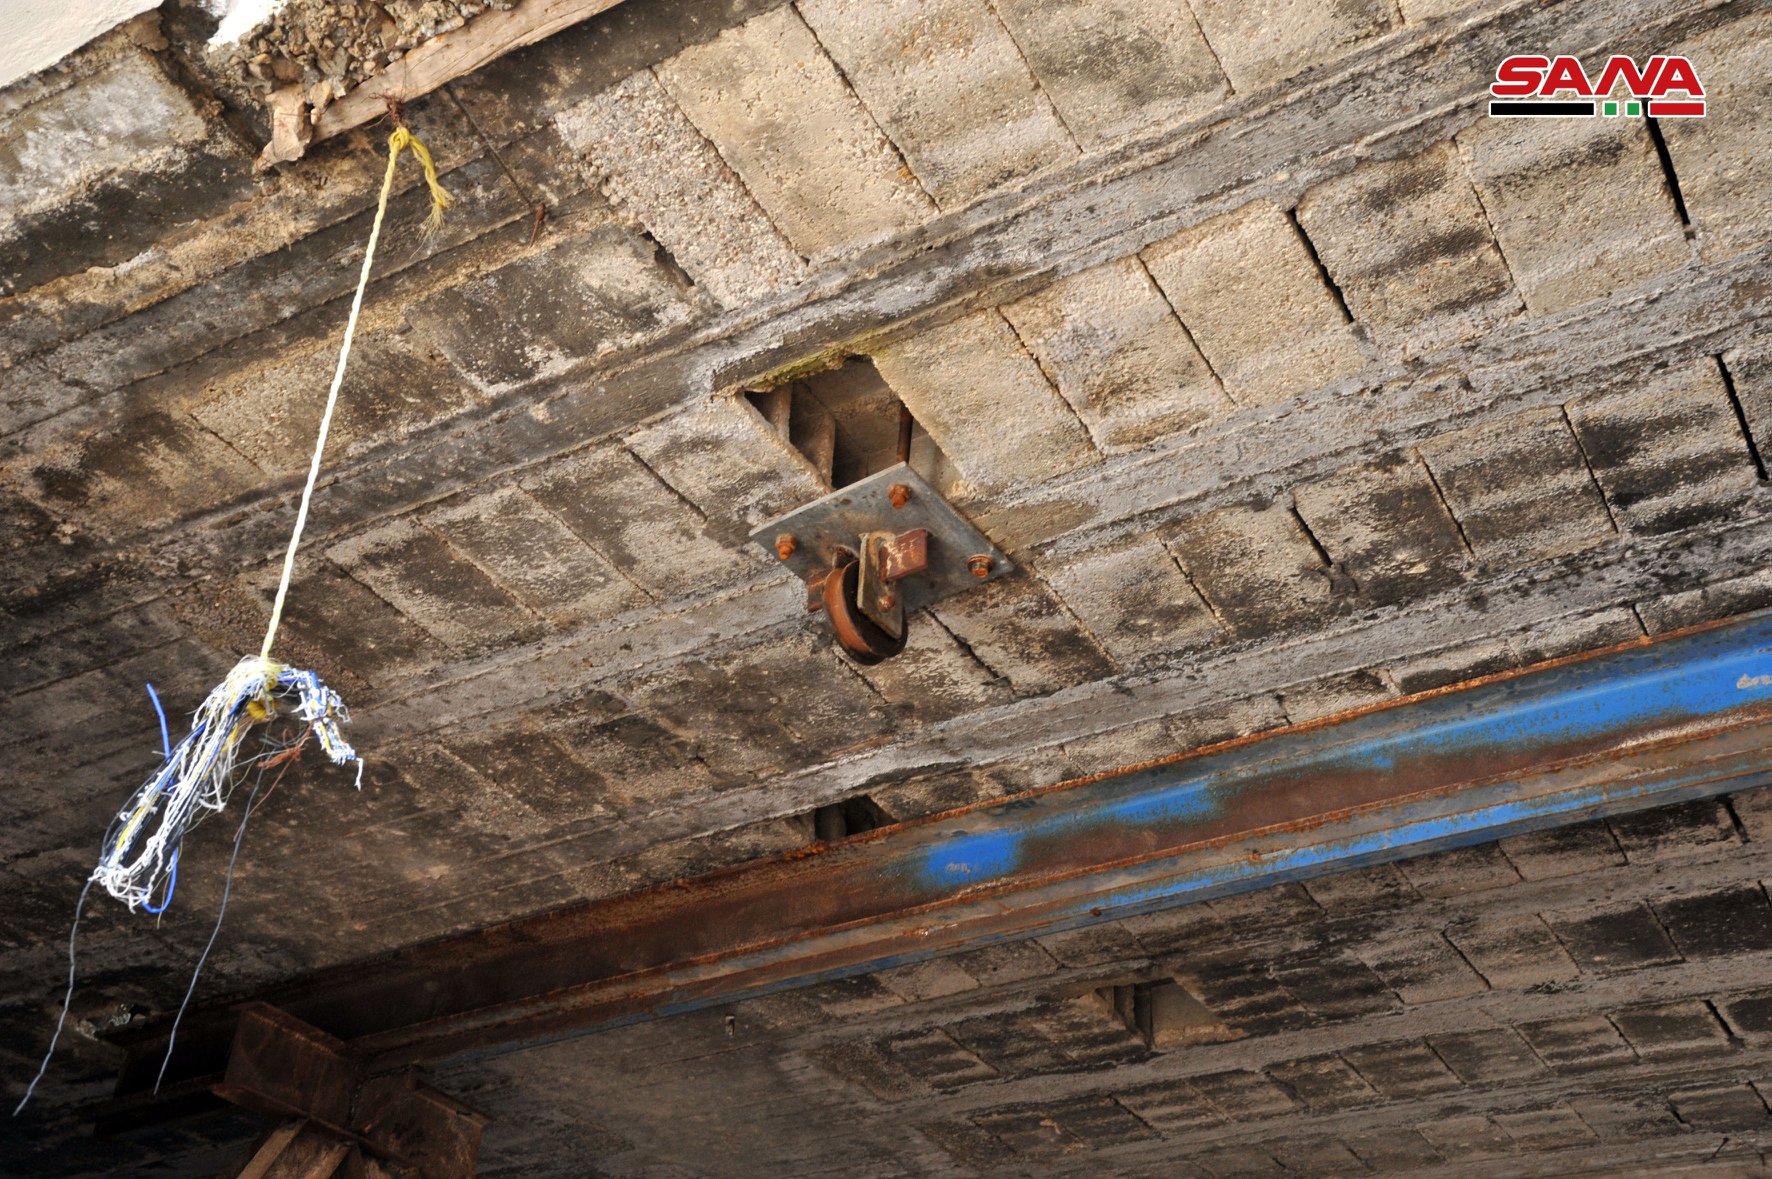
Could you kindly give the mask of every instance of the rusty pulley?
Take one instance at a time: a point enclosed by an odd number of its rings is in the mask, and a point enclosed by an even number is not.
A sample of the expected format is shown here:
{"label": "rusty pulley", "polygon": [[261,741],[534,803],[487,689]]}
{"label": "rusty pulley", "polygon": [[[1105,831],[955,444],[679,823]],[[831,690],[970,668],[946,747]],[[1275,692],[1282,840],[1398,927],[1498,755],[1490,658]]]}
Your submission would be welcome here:
{"label": "rusty pulley", "polygon": [[865,665],[875,664],[900,653],[904,649],[906,632],[903,626],[902,605],[899,605],[900,628],[896,638],[863,611],[860,601],[862,561],[852,560],[832,569],[818,585],[818,606],[828,614],[836,640],[852,658]]}
{"label": "rusty pulley", "polygon": [[903,652],[911,615],[945,597],[1007,574],[1013,567],[1005,556],[905,463],[899,463],[755,529],[751,538],[806,582],[808,611],[826,613],[840,647],[858,663],[875,664]]}

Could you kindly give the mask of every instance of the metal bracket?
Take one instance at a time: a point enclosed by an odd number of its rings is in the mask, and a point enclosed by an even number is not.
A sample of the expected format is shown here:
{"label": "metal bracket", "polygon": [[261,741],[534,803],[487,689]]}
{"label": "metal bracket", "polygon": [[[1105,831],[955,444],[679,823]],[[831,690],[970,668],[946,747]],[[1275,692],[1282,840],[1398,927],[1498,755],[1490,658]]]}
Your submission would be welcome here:
{"label": "metal bracket", "polygon": [[[952,594],[1011,572],[1014,567],[1005,555],[906,464],[897,464],[755,528],[750,538],[807,583],[822,582],[832,569],[851,561],[862,560],[857,607],[884,630],[902,638],[902,617]],[[893,603],[881,607],[882,587],[889,587]]]}

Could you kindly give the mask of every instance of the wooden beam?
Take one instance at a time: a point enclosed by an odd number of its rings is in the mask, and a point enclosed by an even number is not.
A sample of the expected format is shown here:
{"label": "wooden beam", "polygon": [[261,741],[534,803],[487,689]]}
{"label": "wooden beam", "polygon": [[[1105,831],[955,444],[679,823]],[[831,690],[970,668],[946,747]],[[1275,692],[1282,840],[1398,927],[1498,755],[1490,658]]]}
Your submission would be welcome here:
{"label": "wooden beam", "polygon": [[385,113],[387,100],[411,101],[510,52],[534,43],[614,7],[621,0],[522,0],[509,10],[485,12],[459,28],[430,39],[407,53],[403,58],[318,111],[310,141],[301,143],[286,135],[260,155],[261,168],[300,158],[311,142],[319,142],[369,122]]}

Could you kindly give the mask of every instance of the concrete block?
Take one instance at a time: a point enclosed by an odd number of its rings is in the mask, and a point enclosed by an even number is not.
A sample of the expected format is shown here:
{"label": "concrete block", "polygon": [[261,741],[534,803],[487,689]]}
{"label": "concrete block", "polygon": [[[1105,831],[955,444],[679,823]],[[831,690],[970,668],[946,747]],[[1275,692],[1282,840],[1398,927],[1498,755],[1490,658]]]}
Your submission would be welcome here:
{"label": "concrete block", "polygon": [[1423,1040],[1366,1045],[1343,1050],[1342,1057],[1378,1092],[1393,1100],[1406,1100],[1459,1089],[1460,1082],[1435,1052]]}
{"label": "concrete block", "polygon": [[1022,340],[1090,431],[1097,446],[1110,453],[1135,449],[1212,420],[1234,408],[1219,383],[1141,264],[1133,258],[1082,271],[1001,309]]}
{"label": "concrete block", "polygon": [[1068,762],[1080,775],[1102,773],[1137,764],[1175,752],[1174,739],[1168,726],[1160,721],[1147,721],[1065,742],[1063,748]]}
{"label": "concrete block", "polygon": [[989,946],[956,955],[952,960],[985,987],[1002,986],[1034,979],[1043,979],[1059,967],[1054,958],[1035,941]]}
{"label": "concrete block", "polygon": [[1734,994],[1718,1004],[1719,1009],[1730,1029],[1750,1044],[1763,1045],[1772,1040],[1772,989]]}
{"label": "concrete block", "polygon": [[[328,684],[343,691],[355,679],[380,689],[450,660],[450,647],[421,628],[414,626],[403,613],[333,562],[309,556],[299,558],[277,637],[276,655],[287,663],[316,670]],[[265,625],[274,597],[280,562],[259,569],[239,583],[240,598],[251,605],[246,617],[224,611],[235,645]]]}
{"label": "concrete block", "polygon": [[1042,695],[1110,674],[1113,666],[1058,598],[1043,583],[1026,574],[989,583],[984,587],[946,599],[935,608],[942,625],[962,641],[988,667],[1008,680],[1018,695]]}
{"label": "concrete block", "polygon": [[1387,1126],[1376,1130],[1344,1130],[1340,1139],[1374,1172],[1382,1174],[1389,1171],[1406,1172],[1412,1169],[1422,1169],[1442,1161],[1440,1155],[1413,1129]]}
{"label": "concrete block", "polygon": [[1747,883],[1705,893],[1657,900],[1651,907],[1686,959],[1710,958],[1772,950],[1772,910],[1762,886],[1756,883]]}
{"label": "concrete block", "polygon": [[1224,1123],[1224,1116],[1193,1087],[1185,1081],[1176,1080],[1146,1086],[1116,1095],[1119,1101],[1147,1124],[1165,1135],[1175,1135]]}
{"label": "concrete block", "polygon": [[1587,823],[1505,838],[1499,841],[1499,846],[1520,876],[1527,880],[1556,879],[1623,865],[1625,857],[1609,827],[1601,820]]}
{"label": "concrete block", "polygon": [[1041,937],[1037,943],[1062,966],[1073,968],[1140,960],[1147,957],[1146,948],[1128,930],[1118,923],[1108,922]]}
{"label": "concrete block", "polygon": [[874,689],[905,718],[920,723],[933,723],[1007,702],[1012,698],[1011,686],[967,651],[933,615],[925,614],[911,618],[905,648],[898,656],[872,667],[855,667]]}
{"label": "concrete block", "polygon": [[1586,395],[1568,404],[1569,415],[1596,477],[1621,528],[1642,535],[1661,535],[1730,516],[1757,486],[1756,473],[1715,362],[1705,360],[1648,376],[1635,386]]}
{"label": "concrete block", "polygon": [[1293,1113],[1299,1108],[1285,1091],[1261,1074],[1241,1069],[1188,1076],[1187,1081],[1217,1109],[1228,1118],[1237,1121]]}
{"label": "concrete block", "polygon": [[1633,863],[1657,863],[1674,862],[1707,853],[1713,853],[1740,842],[1731,817],[1720,799],[1709,798],[1616,816],[1608,822],[1628,860]]}
{"label": "concrete block", "polygon": [[1313,1023],[1315,1018],[1287,989],[1256,964],[1218,961],[1214,962],[1189,963],[1175,974],[1176,981],[1197,997],[1226,1028],[1241,1036],[1264,1036],[1299,1030]]}
{"label": "concrete block", "polygon": [[1313,1114],[1337,1112],[1380,1100],[1379,1094],[1346,1062],[1338,1056],[1327,1055],[1286,1062],[1271,1066],[1266,1070],[1269,1077],[1292,1093]]}
{"label": "concrete block", "polygon": [[860,5],[850,0],[805,0],[799,6],[806,20],[928,191],[943,208],[959,207],[1003,184],[1075,157],[1078,149],[1045,95],[1039,90],[1019,50],[986,0],[888,0]]}
{"label": "concrete block", "polygon": [[923,331],[875,350],[872,358],[881,376],[979,494],[1046,480],[1100,460],[1085,426],[1053,388],[1001,313],[987,310]]}
{"label": "concrete block", "polygon": [[939,1089],[949,1090],[994,1078],[999,1074],[975,1055],[963,1048],[940,1028],[899,1034],[879,1041],[879,1046],[888,1058],[901,1066],[916,1079]]}
{"label": "concrete block", "polygon": [[[1645,124],[1626,118],[1593,119],[1480,119],[1456,137],[1508,265],[1530,313],[1549,314],[1610,295],[1687,263],[1692,255]],[[1584,199],[1578,194],[1606,192],[1604,201]]]}
{"label": "concrete block", "polygon": [[1143,1059],[1149,1054],[1141,1039],[1094,993],[1048,1002],[1029,1012],[1027,1018],[1071,1060],[1081,1065],[1105,1065]]}
{"label": "concrete block", "polygon": [[1690,1132],[1674,1115],[1666,1102],[1657,1095],[1650,1094],[1625,1096],[1616,1094],[1603,1097],[1571,1097],[1567,1102],[1599,1136],[1604,1143],[1633,1143],[1641,1139],[1685,1134]]}
{"label": "concrete block", "polygon": [[1610,971],[1625,970],[1677,961],[1680,957],[1653,913],[1644,905],[1638,904],[1598,912],[1571,914],[1547,914],[1545,918],[1570,956],[1585,970]]}
{"label": "concrete block", "polygon": [[[693,305],[649,244],[610,219],[596,218],[582,229],[548,235],[535,249],[496,270],[429,295],[407,309],[406,320],[485,390],[493,393],[629,347],[690,318]],[[464,323],[476,324],[475,332],[459,331]]]}
{"label": "concrete block", "polygon": [[1191,5],[1211,46],[1239,94],[1250,94],[1293,76],[1314,65],[1333,60],[1361,42],[1382,34],[1393,24],[1396,9],[1378,0],[1353,0],[1347,3],[1330,3],[1325,0],[1271,0],[1256,6],[1229,0],[1195,0]]}
{"label": "concrete block", "polygon": [[677,106],[648,69],[557,115],[556,122],[565,144],[586,158],[612,202],[646,227],[675,257],[687,273],[721,305],[732,307],[767,299],[802,279],[806,266],[731,169]]}
{"label": "concrete block", "polygon": [[[174,394],[194,400],[191,415],[266,472],[286,476],[305,476],[338,351],[337,339],[324,339],[316,347],[264,354],[257,349],[250,363],[213,373],[197,369],[198,388]],[[348,380],[343,387],[328,440],[326,459],[331,464],[395,446],[416,431],[483,403],[482,395],[441,359],[406,336],[361,331],[353,344]]]}
{"label": "concrete block", "polygon": [[1659,123],[1689,216],[1698,230],[1700,252],[1707,261],[1717,261],[1763,243],[1772,217],[1772,162],[1761,148],[1763,129],[1772,118],[1772,102],[1767,96],[1772,80],[1772,17],[1758,12],[1708,31],[1668,52],[1690,57],[1697,65],[1709,99],[1704,118],[1669,118]]}
{"label": "concrete block", "polygon": [[932,205],[793,6],[784,4],[656,66],[657,76],[694,124],[714,145],[793,246],[815,262],[897,236],[930,216]]}
{"label": "concrete block", "polygon": [[1296,216],[1344,298],[1356,322],[1366,325],[1378,339],[1410,356],[1474,336],[1523,307],[1454,146],[1447,143],[1405,159],[1371,162],[1308,190],[1297,204]]}
{"label": "concrete block", "polygon": [[1636,1059],[1635,1054],[1606,1016],[1595,1014],[1521,1024],[1518,1030],[1537,1055],[1554,1071],[1567,1073],[1589,1072],[1631,1063]]}
{"label": "concrete block", "polygon": [[1682,1122],[1693,1129],[1729,1132],[1763,1132],[1772,1116],[1759,1092],[1750,1084],[1722,1084],[1685,1089],[1669,1094],[1669,1103]]}
{"label": "concrete block", "polygon": [[1432,931],[1411,931],[1385,937],[1374,943],[1354,947],[1354,951],[1404,1003],[1412,1005],[1469,996],[1488,989],[1488,984],[1439,933]]}
{"label": "concrete block", "polygon": [[1385,670],[1401,694],[1408,695],[1463,683],[1470,680],[1514,669],[1520,666],[1520,660],[1508,638],[1491,638],[1390,664]]}
{"label": "concrete block", "polygon": [[1053,1103],[1047,1107],[1049,1119],[1088,1148],[1099,1149],[1156,1138],[1154,1131],[1108,1095],[1084,1095]]}
{"label": "concrete block", "polygon": [[1018,1077],[1065,1070],[1071,1063],[1057,1047],[1033,1025],[1018,1017],[999,1014],[944,1023],[944,1029],[962,1046],[1004,1077]]}
{"label": "concrete block", "polygon": [[549,732],[569,748],[576,759],[609,778],[620,782],[624,793],[642,810],[649,811],[679,805],[701,792],[717,790],[728,782],[697,757],[694,745],[645,716],[627,715],[599,724],[563,724],[550,715],[544,720]]}
{"label": "concrete block", "polygon": [[9,114],[0,140],[0,223],[54,207],[81,187],[104,176],[151,166],[155,158],[170,156],[178,146],[206,137],[207,127],[190,95],[176,86],[148,52],[128,52],[92,76]]}
{"label": "concrete block", "polygon": [[262,489],[266,476],[253,464],[185,414],[155,411],[85,435],[70,447],[36,450],[26,459],[29,469],[18,473],[36,481],[47,509],[67,519],[105,523],[100,534],[112,531],[121,521],[125,530],[147,529],[217,507],[238,496]]}
{"label": "concrete block", "polygon": [[757,694],[758,685],[735,685],[724,671],[699,659],[674,665],[623,686],[623,693],[641,715],[680,737],[718,776],[742,778],[791,765],[799,751],[799,740],[778,719],[782,699],[764,688],[762,696]]}
{"label": "concrete block", "polygon": [[1597,1136],[1580,1115],[1567,1105],[1556,1105],[1542,1108],[1499,1112],[1491,1117],[1521,1150],[1532,1152],[1560,1151],[1587,1142],[1597,1142]]}
{"label": "concrete block", "polygon": [[883,986],[869,974],[818,984],[802,992],[815,1006],[833,1020],[846,1021],[868,1016],[903,1005],[904,999]]}
{"label": "concrete block", "polygon": [[456,554],[445,541],[410,517],[397,517],[327,549],[327,556],[425,630],[460,654],[481,653],[535,637],[542,630],[539,621],[476,566]]}
{"label": "concrete block", "polygon": [[1604,610],[1555,618],[1509,636],[1510,643],[1523,666],[1642,640],[1644,633],[1636,615],[1629,607],[1615,607]]}
{"label": "concrete block", "polygon": [[1772,606],[1772,571],[1757,571],[1742,577],[1730,579],[1692,590],[1682,591],[1638,603],[1636,608],[1648,633],[1659,634],[1708,621],[1726,618]]}
{"label": "concrete block", "polygon": [[1322,619],[1331,605],[1332,586],[1323,561],[1288,504],[1277,502],[1265,505],[1235,505],[1181,520],[1165,530],[1183,568],[1214,609],[1241,637],[1254,638]]}
{"label": "concrete block", "polygon": [[1358,372],[1365,365],[1361,350],[1342,311],[1292,222],[1279,208],[1265,201],[1256,203],[1182,231],[1147,248],[1142,255],[1149,270],[1232,398],[1243,405],[1273,405]]}
{"label": "concrete block", "polygon": [[1760,338],[1724,353],[1722,359],[1750,434],[1758,445],[1772,451],[1772,338]]}
{"label": "concrete block", "polygon": [[1613,1012],[1611,1020],[1642,1059],[1653,1061],[1688,1058],[1713,1058],[1731,1051],[1727,1032],[1706,1003],[1691,1000],[1680,1002],[1636,1006]]}
{"label": "concrete block", "polygon": [[1000,0],[996,8],[1070,132],[1086,150],[1104,147],[1126,136],[1202,114],[1214,107],[1229,92],[1227,81],[1188,8],[1155,0],[1107,0],[1101,3]]}
{"label": "concrete block", "polygon": [[1520,1036],[1510,1028],[1494,1028],[1450,1033],[1428,1037],[1428,1043],[1455,1074],[1467,1084],[1485,1084],[1542,1074],[1545,1066]]}
{"label": "concrete block", "polygon": [[748,531],[767,520],[822,497],[830,491],[808,462],[742,398],[721,398],[681,411],[627,437],[627,444],[646,467],[701,512],[720,541],[735,548],[749,547]]}
{"label": "concrete block", "polygon": [[1517,883],[1520,877],[1514,866],[1495,844],[1480,844],[1426,855],[1399,862],[1398,867],[1421,895],[1431,897],[1457,897],[1508,886]]}
{"label": "concrete block", "polygon": [[1125,666],[1171,651],[1204,646],[1212,642],[1221,627],[1167,549],[1155,538],[1141,537],[1106,548],[1042,565],[1047,581],[1089,628],[1106,651]]}
{"label": "concrete block", "polygon": [[1468,961],[1497,990],[1524,990],[1537,986],[1570,981],[1579,974],[1575,963],[1543,920],[1531,914],[1520,916],[1491,916],[1460,921],[1447,928],[1445,935]]}
{"label": "concrete block", "polygon": [[516,599],[562,628],[605,619],[651,600],[644,592],[519,487],[506,486],[485,493],[459,496],[424,515],[424,522],[492,577]]}
{"label": "concrete block", "polygon": [[1324,915],[1302,884],[1287,882],[1259,890],[1215,898],[1206,902],[1213,915],[1227,927],[1245,935],[1255,931],[1283,929],[1295,933],[1322,920]]}
{"label": "concrete block", "polygon": [[626,800],[619,788],[575,759],[566,746],[545,734],[522,728],[509,728],[459,736],[450,742],[449,752],[542,818],[548,825],[557,827],[584,820],[607,820],[622,808]]}
{"label": "concrete block", "polygon": [[1173,749],[1192,751],[1233,739],[1281,727],[1287,721],[1278,697],[1269,693],[1227,702],[1163,718],[1173,736]]}
{"label": "concrete block", "polygon": [[[557,458],[525,473],[520,483],[530,495],[637,584],[663,599],[704,593],[769,567],[766,557],[748,544],[722,543],[709,534],[711,527],[703,515],[621,445],[599,445]],[[788,466],[783,501],[816,487],[777,450],[765,450],[770,459]],[[654,438],[655,454],[690,442],[688,422],[674,436],[670,430]]]}
{"label": "concrete block", "polygon": [[901,996],[908,1002],[918,1002],[976,990],[979,985],[976,979],[950,959],[934,959],[929,961],[891,968],[877,972],[875,977],[885,986]]}
{"label": "concrete block", "polygon": [[1322,1019],[1341,1020],[1361,1018],[1395,1010],[1401,1006],[1399,999],[1365,964],[1348,954],[1313,950],[1303,954],[1278,956],[1269,965],[1269,973],[1311,1013]]}
{"label": "concrete block", "polygon": [[1331,915],[1339,916],[1388,911],[1407,906],[1420,899],[1412,884],[1394,865],[1384,864],[1314,879],[1304,885],[1316,903]]}
{"label": "concrete block", "polygon": [[1291,724],[1302,724],[1336,715],[1394,698],[1397,690],[1376,671],[1357,671],[1286,689],[1279,696],[1288,720]]}
{"label": "concrete block", "polygon": [[1772,842],[1772,787],[1764,786],[1746,790],[1727,796],[1730,808],[1740,822],[1748,841],[1756,843]]}
{"label": "concrete block", "polygon": [[1230,1179],[1245,1179],[1282,1174],[1281,1164],[1262,1146],[1250,1145],[1227,1145],[1217,1147],[1196,1157],[1193,1161],[1201,1170],[1201,1174]]}
{"label": "concrete block", "polygon": [[1353,1174],[1369,1174],[1370,1170],[1364,1161],[1354,1154],[1346,1144],[1334,1138],[1311,1138],[1276,1141],[1268,1144],[1267,1148],[1284,1173],[1329,1176]]}
{"label": "concrete block", "polygon": [[1297,510],[1339,569],[1352,579],[1362,600],[1375,605],[1390,604],[1458,583],[1465,574],[1470,559],[1456,526],[1426,467],[1417,459],[1392,453],[1340,471],[1316,483],[1301,486],[1295,490]]}
{"label": "concrete block", "polygon": [[1582,451],[1560,406],[1530,410],[1437,437],[1418,447],[1475,556],[1486,564],[1508,565],[1561,556],[1593,546],[1616,535],[1611,518]]}

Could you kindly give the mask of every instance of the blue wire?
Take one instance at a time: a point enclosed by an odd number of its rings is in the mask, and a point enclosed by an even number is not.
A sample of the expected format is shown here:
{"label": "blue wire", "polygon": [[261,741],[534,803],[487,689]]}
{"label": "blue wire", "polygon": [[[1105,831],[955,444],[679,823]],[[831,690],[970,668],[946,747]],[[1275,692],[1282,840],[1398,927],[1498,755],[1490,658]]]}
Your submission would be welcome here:
{"label": "blue wire", "polygon": [[[145,686],[159,720],[163,745],[163,759],[170,762],[172,755],[168,725],[162,704],[152,683],[148,682]],[[157,908],[147,901],[143,901],[143,907],[147,912],[157,915],[163,913],[170,904],[176,886],[179,849],[175,848],[173,854],[169,871],[168,884],[161,903]]]}
{"label": "blue wire", "polygon": [[164,758],[169,761],[172,753],[168,726],[165,714],[154,686],[149,682],[145,686],[158,717],[162,736]]}
{"label": "blue wire", "polygon": [[181,849],[175,847],[170,863],[167,887],[160,906],[155,908],[147,899],[142,902],[143,909],[148,913],[158,915],[164,912],[171,902],[177,881],[177,871]]}

